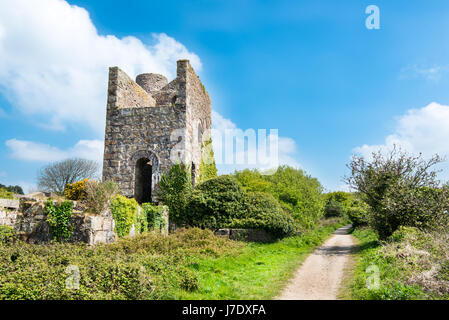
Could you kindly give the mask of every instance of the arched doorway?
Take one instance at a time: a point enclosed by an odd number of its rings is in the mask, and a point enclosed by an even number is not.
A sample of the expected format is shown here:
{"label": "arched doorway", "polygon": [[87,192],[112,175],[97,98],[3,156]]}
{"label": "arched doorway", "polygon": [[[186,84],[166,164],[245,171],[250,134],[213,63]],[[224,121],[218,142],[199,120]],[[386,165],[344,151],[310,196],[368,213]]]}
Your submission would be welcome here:
{"label": "arched doorway", "polygon": [[152,197],[152,162],[148,158],[144,157],[137,160],[135,170],[135,189],[134,196],[137,202],[141,204],[142,203],[150,202],[152,200],[151,195]]}

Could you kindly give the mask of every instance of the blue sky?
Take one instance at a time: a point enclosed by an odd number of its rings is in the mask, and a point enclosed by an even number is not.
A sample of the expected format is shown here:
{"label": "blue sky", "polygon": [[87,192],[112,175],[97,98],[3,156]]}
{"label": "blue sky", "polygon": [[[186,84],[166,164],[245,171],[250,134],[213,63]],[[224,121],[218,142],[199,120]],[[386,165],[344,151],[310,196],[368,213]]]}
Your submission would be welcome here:
{"label": "blue sky", "polygon": [[[353,152],[368,155],[370,151],[396,143],[413,152],[449,154],[449,2],[434,0],[431,6],[423,1],[175,1],[119,1],[43,0],[38,9],[35,1],[0,1],[0,24],[0,184],[21,184],[31,190],[38,169],[49,161],[74,155],[97,159],[103,137],[107,65],[118,65],[131,75],[142,72],[159,72],[174,77],[176,58],[189,58],[210,94],[216,121],[224,121],[244,130],[250,128],[279,129],[279,135],[288,142],[281,158],[286,163],[300,166],[321,181],[328,190],[343,188],[341,178],[346,172],[345,166]],[[380,30],[367,30],[365,8],[372,3],[380,8]]]}

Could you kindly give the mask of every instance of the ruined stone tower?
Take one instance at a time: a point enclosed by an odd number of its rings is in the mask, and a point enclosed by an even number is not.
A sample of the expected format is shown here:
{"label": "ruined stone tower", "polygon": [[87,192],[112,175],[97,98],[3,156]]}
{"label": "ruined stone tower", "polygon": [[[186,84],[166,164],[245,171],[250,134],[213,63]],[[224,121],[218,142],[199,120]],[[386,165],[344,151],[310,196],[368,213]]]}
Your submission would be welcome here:
{"label": "ruined stone tower", "polygon": [[103,181],[110,180],[115,181],[123,194],[129,197],[135,197],[139,203],[155,200],[155,190],[163,172],[167,172],[171,165],[180,162],[185,164],[190,168],[193,182],[197,181],[200,175],[201,158],[206,151],[205,145],[210,143],[211,113],[211,101],[209,95],[198,77],[195,73],[188,60],[178,60],[177,65],[177,77],[169,83],[163,75],[149,73],[138,75],[135,82],[124,72],[117,67],[110,67],[109,72],[108,94],[103,167]]}

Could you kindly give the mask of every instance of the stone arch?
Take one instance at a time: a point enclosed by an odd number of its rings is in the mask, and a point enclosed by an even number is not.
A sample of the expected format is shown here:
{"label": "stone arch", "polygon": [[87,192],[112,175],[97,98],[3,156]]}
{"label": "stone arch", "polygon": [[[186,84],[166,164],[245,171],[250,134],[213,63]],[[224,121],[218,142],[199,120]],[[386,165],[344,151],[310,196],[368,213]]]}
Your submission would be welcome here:
{"label": "stone arch", "polygon": [[155,197],[154,191],[156,186],[160,179],[160,161],[157,155],[153,151],[147,150],[140,150],[135,152],[130,159],[130,164],[133,169],[132,181],[133,193],[134,198],[140,203],[152,201]]}

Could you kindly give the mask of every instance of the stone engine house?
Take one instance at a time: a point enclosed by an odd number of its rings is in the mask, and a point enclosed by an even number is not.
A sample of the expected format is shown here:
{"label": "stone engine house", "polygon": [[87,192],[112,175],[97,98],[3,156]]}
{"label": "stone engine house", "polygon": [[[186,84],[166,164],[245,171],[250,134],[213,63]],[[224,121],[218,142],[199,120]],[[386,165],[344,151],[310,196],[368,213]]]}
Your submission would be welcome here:
{"label": "stone engine house", "polygon": [[164,75],[148,73],[138,75],[135,82],[124,72],[117,67],[110,67],[109,74],[104,154],[103,167],[103,181],[110,180],[115,181],[123,194],[129,197],[133,197],[140,203],[157,200],[155,191],[162,175],[175,163],[182,163],[190,167],[193,184],[199,177],[199,172],[204,143],[210,139],[211,119],[211,100],[203,85],[191,66],[188,60],[178,60],[177,65],[177,77],[170,83]]}

